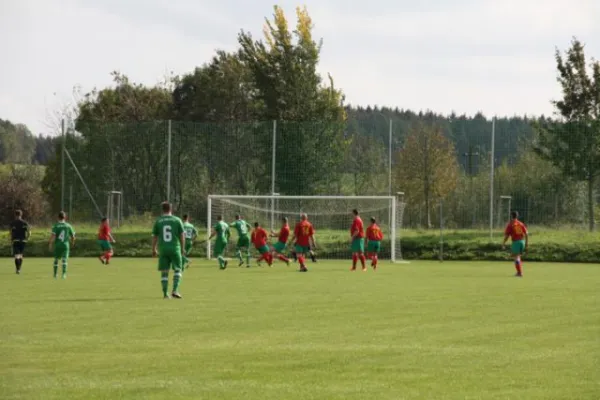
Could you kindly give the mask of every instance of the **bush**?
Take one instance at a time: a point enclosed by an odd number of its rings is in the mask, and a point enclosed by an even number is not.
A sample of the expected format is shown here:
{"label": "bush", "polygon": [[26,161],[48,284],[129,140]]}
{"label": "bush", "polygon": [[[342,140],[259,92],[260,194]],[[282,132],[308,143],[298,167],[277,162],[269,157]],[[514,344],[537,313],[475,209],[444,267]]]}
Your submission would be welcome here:
{"label": "bush", "polygon": [[10,165],[0,176],[0,226],[8,226],[14,218],[14,212],[17,208],[23,210],[24,218],[31,222],[41,222],[45,220],[48,214],[48,205],[40,186],[42,177],[40,168],[33,166]]}

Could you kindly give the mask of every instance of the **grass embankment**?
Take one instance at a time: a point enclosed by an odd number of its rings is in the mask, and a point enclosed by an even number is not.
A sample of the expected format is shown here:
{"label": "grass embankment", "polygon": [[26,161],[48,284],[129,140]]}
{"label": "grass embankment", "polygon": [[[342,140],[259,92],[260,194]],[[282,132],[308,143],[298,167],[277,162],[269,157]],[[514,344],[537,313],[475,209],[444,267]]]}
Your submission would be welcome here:
{"label": "grass embankment", "polygon": [[[575,262],[600,262],[600,249],[598,235],[581,230],[567,230],[532,227],[530,234],[530,250],[526,256],[529,261]],[[443,232],[443,254],[445,260],[506,260],[507,252],[501,249],[502,231],[495,231],[491,242],[489,232],[477,230],[449,230]],[[401,245],[403,258],[408,259],[439,260],[440,248],[440,232],[435,230],[426,231],[402,230]],[[118,241],[115,246],[116,256],[137,257],[147,257],[150,251],[151,239],[149,226],[129,225],[113,231]],[[340,259],[350,257],[349,241],[347,231],[335,231],[317,230],[318,252],[320,258]],[[78,239],[72,254],[78,257],[98,256],[98,250],[96,239],[96,226],[75,225]],[[50,256],[47,246],[49,228],[35,228],[26,252],[27,257]],[[10,244],[5,232],[0,239],[0,256],[9,256],[11,251]],[[194,256],[200,257],[206,254],[206,244],[195,244]],[[381,258],[389,258],[390,250],[389,237],[383,243]],[[233,245],[237,239],[234,233],[228,255],[232,255]],[[206,237],[205,231],[201,231],[200,238]]]}

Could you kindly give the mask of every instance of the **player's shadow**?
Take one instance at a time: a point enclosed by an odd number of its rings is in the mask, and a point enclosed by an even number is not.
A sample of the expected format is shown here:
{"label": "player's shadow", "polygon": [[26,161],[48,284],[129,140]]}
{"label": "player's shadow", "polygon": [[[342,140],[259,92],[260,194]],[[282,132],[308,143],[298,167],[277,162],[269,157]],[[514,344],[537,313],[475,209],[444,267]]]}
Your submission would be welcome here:
{"label": "player's shadow", "polygon": [[19,301],[22,303],[38,303],[59,302],[109,302],[128,301],[132,301],[140,299],[126,298],[69,298],[62,299],[43,299],[29,300]]}

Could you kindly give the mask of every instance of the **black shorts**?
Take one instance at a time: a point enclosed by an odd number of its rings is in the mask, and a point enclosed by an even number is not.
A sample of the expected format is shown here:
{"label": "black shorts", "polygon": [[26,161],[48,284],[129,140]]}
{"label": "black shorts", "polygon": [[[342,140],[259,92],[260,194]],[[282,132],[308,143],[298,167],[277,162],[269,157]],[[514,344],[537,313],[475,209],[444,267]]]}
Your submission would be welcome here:
{"label": "black shorts", "polygon": [[13,251],[13,255],[23,255],[26,243],[23,241],[13,241],[13,247],[12,245]]}

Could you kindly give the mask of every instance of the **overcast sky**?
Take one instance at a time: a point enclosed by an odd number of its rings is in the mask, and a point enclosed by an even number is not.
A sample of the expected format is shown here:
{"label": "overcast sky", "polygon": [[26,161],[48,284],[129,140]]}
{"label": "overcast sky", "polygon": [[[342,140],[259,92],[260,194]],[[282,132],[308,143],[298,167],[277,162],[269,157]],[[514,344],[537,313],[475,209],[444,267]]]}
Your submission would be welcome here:
{"label": "overcast sky", "polygon": [[[550,100],[560,95],[555,79],[554,48],[567,48],[573,35],[585,42],[588,56],[600,57],[600,1],[595,0],[309,0],[302,2],[278,1],[292,21],[296,4],[306,4],[315,24],[315,36],[324,40],[320,73],[331,73],[351,104],[396,106],[403,108],[473,114],[479,110],[488,115],[552,114]],[[110,71],[119,70],[135,81],[151,85],[159,81],[170,71],[180,75],[209,60],[215,49],[234,50],[238,31],[243,28],[260,36],[264,17],[272,15],[273,0],[0,0],[0,118],[27,124],[34,133],[48,133],[54,124],[56,112],[73,102],[73,87],[79,86],[83,92],[110,84]]]}

